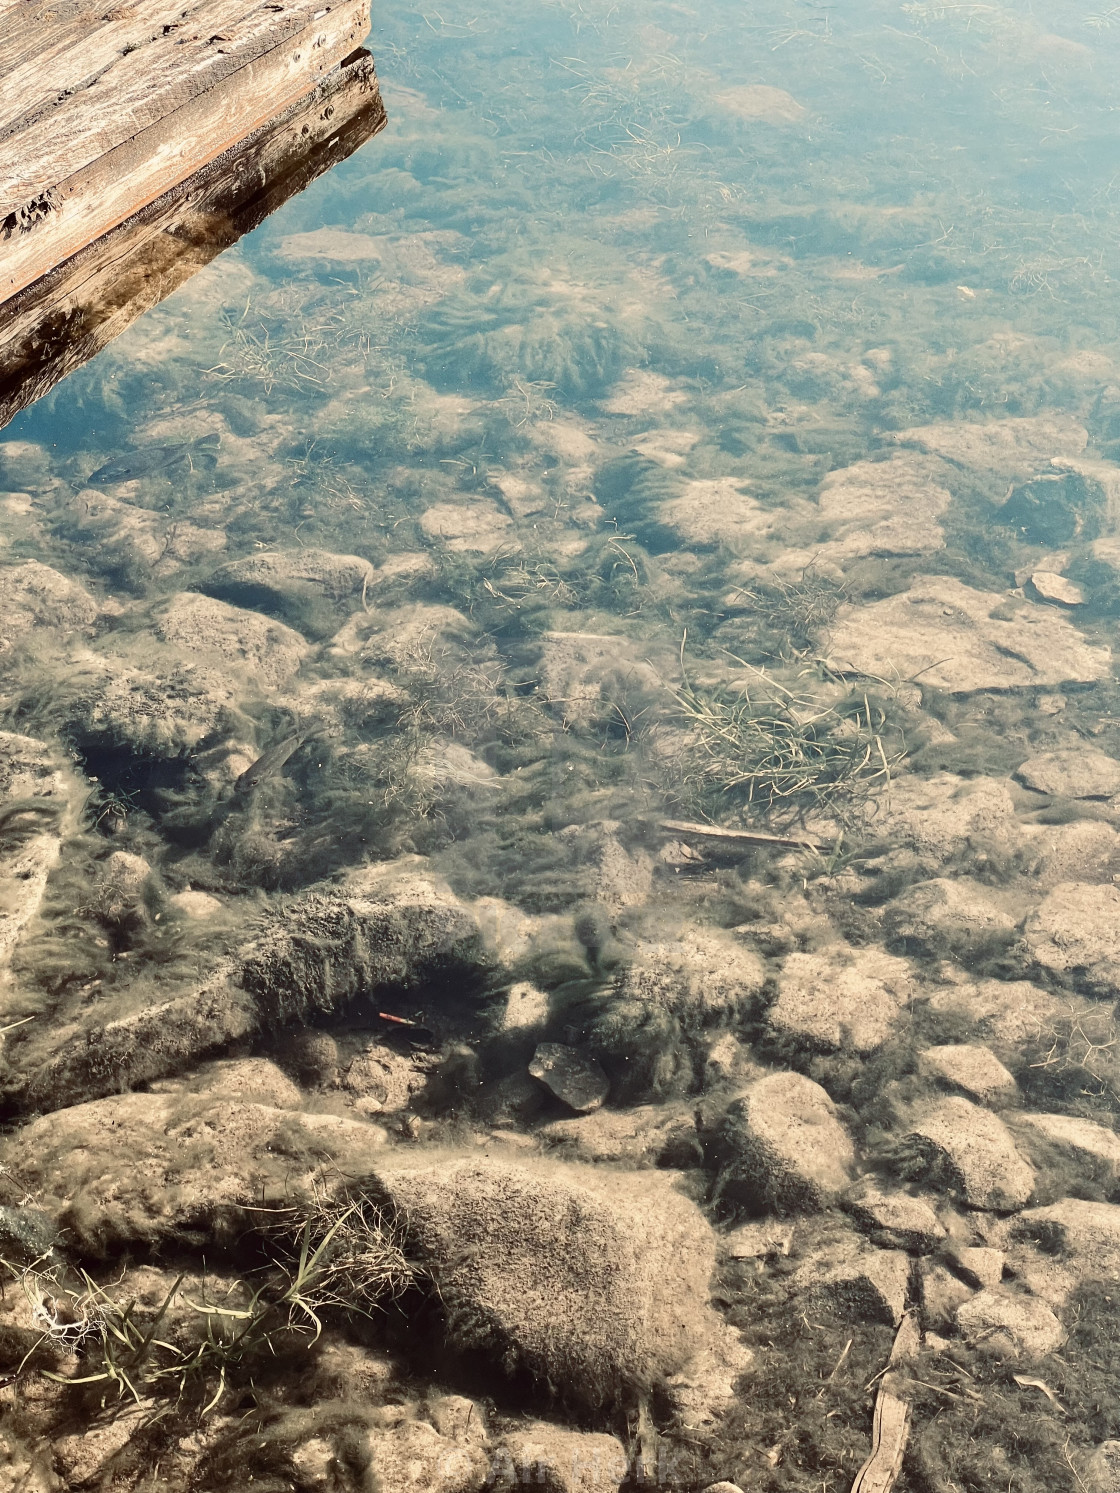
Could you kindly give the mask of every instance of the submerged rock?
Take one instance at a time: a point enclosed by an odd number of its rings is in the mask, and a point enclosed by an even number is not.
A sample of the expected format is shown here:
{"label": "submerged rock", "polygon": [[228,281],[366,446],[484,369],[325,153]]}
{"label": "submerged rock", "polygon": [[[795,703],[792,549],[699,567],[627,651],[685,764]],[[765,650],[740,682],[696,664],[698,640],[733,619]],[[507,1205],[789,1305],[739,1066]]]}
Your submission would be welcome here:
{"label": "submerged rock", "polygon": [[659,1005],[693,1031],[730,1022],[745,1012],[764,987],[767,967],[751,948],[715,929],[693,926],[675,941],[640,942],[628,967],[615,986],[622,997]]}
{"label": "submerged rock", "polygon": [[1035,1178],[1033,1168],[1016,1147],[1012,1135],[998,1117],[962,1098],[951,1098],[941,1101],[914,1123],[904,1142],[931,1182],[971,1208],[1005,1213],[1023,1208],[1032,1194]]}
{"label": "submerged rock", "polygon": [[1056,457],[1075,457],[1085,450],[1089,435],[1081,424],[1069,416],[1049,414],[984,422],[946,421],[889,434],[886,439],[903,446],[916,446],[981,475],[1003,478],[1029,478]]}
{"label": "submerged rock", "polygon": [[940,1013],[954,1013],[976,1023],[977,1035],[996,1047],[1006,1060],[1011,1060],[1024,1044],[1035,1042],[1053,1034],[1056,1022],[1063,1013],[1069,1011],[1069,1001],[1063,1002],[1049,990],[1025,980],[1007,981],[992,979],[973,981],[961,978],[959,982],[926,991],[931,1009]]}
{"label": "submerged rock", "polygon": [[1120,1488],[1120,1441],[1110,1440],[1102,1443],[1095,1448],[1084,1470],[1084,1482],[1090,1493],[1117,1493]]}
{"label": "submerged rock", "polygon": [[939,773],[927,778],[907,773],[891,784],[889,802],[876,801],[869,812],[866,833],[873,844],[887,852],[881,866],[888,870],[896,863],[915,864],[932,874],[946,862],[968,850],[976,841],[1011,848],[1019,834],[1014,802],[1006,784],[991,778],[966,778],[950,773]]}
{"label": "submerged rock", "polygon": [[194,652],[215,654],[270,687],[283,686],[298,670],[310,648],[301,635],[280,623],[263,618],[257,613],[194,593],[181,593],[154,614],[152,631],[163,641]]}
{"label": "submerged rock", "polygon": [[951,502],[951,493],[934,479],[936,464],[909,453],[892,455],[887,461],[863,461],[830,472],[822,482],[818,500],[820,518],[832,527],[832,537],[812,550],[816,556],[835,563],[872,555],[906,555],[931,553],[944,547],[945,540],[939,519]]}
{"label": "submerged rock", "polygon": [[312,1013],[330,1014],[374,992],[416,990],[427,981],[477,972],[488,965],[475,919],[440,879],[417,867],[388,864],[354,872],[338,887],[310,890],[277,912],[241,961],[241,979],[272,1022],[307,1018]]}
{"label": "submerged rock", "polygon": [[[442,1433],[428,1421],[406,1418],[394,1426],[375,1426],[366,1433],[365,1448],[376,1471],[378,1493],[474,1493],[489,1485],[491,1459],[484,1447]],[[307,1442],[292,1456],[299,1489],[326,1489],[336,1486],[334,1470],[340,1463],[334,1448],[327,1441]]]}
{"label": "submerged rock", "polygon": [[306,1115],[253,1102],[208,1095],[135,1093],[104,1098],[49,1114],[26,1125],[0,1148],[4,1164],[38,1195],[45,1210],[64,1221],[70,1235],[88,1252],[112,1255],[124,1245],[169,1242],[197,1248],[233,1239],[249,1225],[248,1208],[312,1197],[342,1171],[367,1171],[386,1134],[372,1125],[331,1115]]}
{"label": "submerged rock", "polygon": [[475,493],[467,503],[437,503],[426,509],[420,517],[420,527],[429,538],[440,541],[449,551],[489,553],[509,543],[512,520],[492,502],[480,498]]}
{"label": "submerged rock", "polygon": [[38,561],[28,560],[16,565],[0,567],[0,652],[26,640],[27,633],[38,626],[78,631],[91,628],[102,610],[93,596],[79,584]]}
{"label": "submerged rock", "polygon": [[869,1234],[874,1242],[882,1248],[927,1253],[939,1247],[947,1235],[930,1203],[904,1192],[884,1192],[872,1179],[864,1179],[843,1198],[842,1205],[851,1215],[858,1226]]}
{"label": "submerged rock", "polygon": [[779,978],[778,997],[767,1014],[773,1032],[799,1039],[807,1046],[818,1051],[832,1051],[842,1047],[866,1055],[889,1039],[901,1012],[915,993],[916,982],[910,962],[871,947],[855,950],[846,948],[829,948],[814,954],[793,953],[787,957]]}
{"label": "submerged rock", "polygon": [[726,90],[715,96],[715,102],[724,109],[741,119],[779,125],[797,123],[806,118],[808,111],[785,90],[770,85],[756,84],[745,84]]}
{"label": "submerged rock", "polygon": [[712,1426],[737,1402],[736,1381],[752,1367],[755,1354],[728,1323],[724,1325],[712,1344],[693,1357],[680,1371],[669,1378],[666,1385],[667,1396],[677,1421],[682,1429],[693,1430]]}
{"label": "submerged rock", "polygon": [[851,1182],[855,1156],[853,1144],[837,1117],[834,1104],[822,1087],[798,1073],[774,1073],[751,1084],[730,1105],[721,1129],[720,1142],[726,1157],[717,1186],[718,1196],[727,1203],[753,1211],[772,1210],[780,1214],[815,1210],[831,1206]]}
{"label": "submerged rock", "polygon": [[834,1248],[815,1253],[794,1275],[793,1284],[796,1291],[812,1300],[824,1301],[849,1320],[860,1322],[874,1321],[897,1327],[906,1308],[911,1268],[910,1258],[902,1250],[873,1248],[861,1240],[842,1240]]}
{"label": "submerged rock", "polygon": [[1086,599],[1083,589],[1077,584],[1054,572],[1043,570],[1032,572],[1030,579],[1030,587],[1040,600],[1072,607],[1083,605]]}
{"label": "submerged rock", "polygon": [[1083,744],[1076,747],[1044,753],[1030,758],[1018,768],[1015,775],[1026,786],[1038,792],[1058,797],[1107,799],[1120,792],[1120,761]]}
{"label": "submerged rock", "polygon": [[0,855],[0,970],[7,964],[19,939],[41,907],[50,874],[60,860],[63,838],[73,832],[88,792],[71,766],[48,744],[17,733],[0,731],[0,822],[3,826],[3,851]]}
{"label": "submerged rock", "polygon": [[1056,886],[1026,921],[1023,935],[1026,948],[1042,969],[1086,987],[1095,993],[1114,997],[1120,993],[1120,888],[1110,884],[1066,882]]}
{"label": "submerged rock", "polygon": [[616,710],[631,714],[665,691],[656,669],[642,657],[640,648],[626,635],[600,635],[571,632],[549,632],[543,640],[539,667],[541,696],[568,725],[588,726],[606,711],[617,719]]}
{"label": "submerged rock", "polygon": [[918,577],[907,592],[863,607],[846,604],[838,610],[831,636],[830,663],[837,671],[891,680],[907,680],[956,693],[1094,681],[1108,677],[1112,668],[1110,650],[1087,642],[1063,616],[1052,609],[974,589],[950,577]]}
{"label": "submerged rock", "polygon": [[340,884],[312,889],[267,913],[256,938],[234,956],[220,962],[192,988],[136,1008],[136,996],[126,991],[117,1004],[107,1000],[60,1033],[32,1029],[11,1056],[18,1070],[8,1078],[8,1100],[15,1108],[53,1109],[177,1072],[191,1061],[260,1031],[281,1043],[284,1030],[301,1020],[389,1000],[454,978],[462,986],[478,980],[493,966],[473,917],[440,880],[409,863],[365,867]]}
{"label": "submerged rock", "polygon": [[1058,1157],[1066,1167],[1071,1166],[1091,1180],[1112,1189],[1120,1180],[1120,1138],[1115,1131],[1081,1117],[1057,1114],[1023,1113],[1017,1117],[1019,1126],[1026,1127],[1028,1146],[1033,1134],[1039,1154],[1035,1159],[1040,1162],[1047,1150]]}
{"label": "submerged rock", "polygon": [[393,1156],[393,1166],[378,1168],[379,1191],[405,1224],[412,1246],[436,1282],[454,1347],[485,1352],[496,1365],[527,1374],[591,1408],[624,1400],[679,1369],[714,1337],[718,1322],[708,1304],[708,1287],[715,1260],[715,1238],[696,1206],[680,1194],[665,1173],[608,1171],[543,1160],[518,1164],[436,1152]]}
{"label": "submerged rock", "polygon": [[957,1325],[963,1336],[990,1352],[1003,1356],[1038,1358],[1058,1348],[1065,1339],[1065,1332],[1059,1320],[1045,1303],[1033,1297],[1005,1289],[995,1288],[981,1291],[960,1306],[957,1313]]}
{"label": "submerged rock", "polygon": [[1086,819],[1053,826],[1032,826],[1026,831],[1029,850],[1029,872],[1041,890],[1050,890],[1074,877],[1082,881],[1111,881],[1120,868],[1120,833],[1110,824],[1094,819]]}
{"label": "submerged rock", "polygon": [[542,1489],[542,1493],[617,1493],[629,1474],[629,1459],[625,1448],[616,1437],[599,1433],[569,1430],[551,1423],[536,1421],[505,1435],[495,1450],[487,1483],[497,1493],[513,1493],[527,1485]]}
{"label": "submerged rock", "polygon": [[923,1258],[918,1265],[923,1320],[926,1328],[949,1329],[955,1325],[957,1310],[973,1296],[973,1289],[937,1258]]}
{"label": "submerged rock", "polygon": [[244,699],[245,687],[224,669],[205,662],[198,667],[186,654],[168,649],[167,658],[157,658],[148,650],[132,650],[122,646],[111,656],[87,651],[78,657],[63,681],[63,699],[67,732],[83,749],[118,750],[166,760],[184,756],[210,739],[222,740]]}
{"label": "submerged rock", "polygon": [[606,1073],[598,1062],[574,1048],[561,1043],[542,1043],[537,1047],[529,1064],[529,1073],[572,1110],[582,1114],[600,1108],[608,1095],[610,1083]]}
{"label": "submerged rock", "polygon": [[657,507],[658,521],[687,545],[702,547],[718,544],[734,545],[757,540],[773,531],[774,514],[745,490],[742,483],[731,477],[709,479],[699,478],[688,481],[680,495],[661,502]]}
{"label": "submerged rock", "polygon": [[992,952],[1011,944],[1015,928],[1015,919],[1001,908],[980,884],[968,878],[935,878],[910,888],[887,907],[883,921],[890,938],[903,948],[937,956],[951,953],[963,958]]}
{"label": "submerged rock", "polygon": [[623,1110],[600,1110],[582,1117],[556,1121],[542,1126],[536,1133],[538,1139],[564,1157],[585,1162],[621,1163],[633,1168],[662,1165],[680,1167],[699,1164],[702,1157],[695,1119],[687,1103],[670,1103]]}
{"label": "submerged rock", "polygon": [[1041,1283],[1049,1299],[1060,1300],[1086,1281],[1105,1280],[1115,1283],[1120,1273],[1120,1205],[1066,1197],[1057,1203],[1024,1211],[1016,1221],[1015,1237],[1036,1242],[1044,1252],[1049,1266]]}
{"label": "submerged rock", "polygon": [[373,564],[364,558],[309,548],[263,552],[223,565],[198,586],[203,593],[237,606],[284,616],[298,625],[319,605],[359,607],[375,575]]}
{"label": "submerged rock", "polygon": [[918,1060],[919,1072],[960,1090],[969,1097],[985,1104],[1013,1101],[1017,1096],[1018,1087],[1013,1076],[987,1047],[979,1044],[955,1044],[930,1047],[921,1052]]}

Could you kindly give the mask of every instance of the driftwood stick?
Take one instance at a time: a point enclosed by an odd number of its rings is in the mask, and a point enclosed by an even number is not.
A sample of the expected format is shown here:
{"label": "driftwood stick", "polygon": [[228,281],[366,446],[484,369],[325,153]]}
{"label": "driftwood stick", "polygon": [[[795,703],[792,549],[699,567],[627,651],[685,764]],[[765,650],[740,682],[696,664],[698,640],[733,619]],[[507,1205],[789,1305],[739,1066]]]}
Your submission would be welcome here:
{"label": "driftwood stick", "polygon": [[828,853],[829,848],[805,837],[773,835],[764,833],[675,820],[661,820],[660,829],[682,836],[751,845],[804,849],[808,849],[820,854]]}
{"label": "driftwood stick", "polygon": [[909,1435],[911,1410],[909,1402],[896,1392],[902,1386],[892,1369],[916,1356],[920,1346],[921,1334],[916,1314],[911,1312],[903,1316],[885,1372],[879,1386],[873,1416],[871,1454],[859,1470],[852,1485],[852,1493],[889,1493],[901,1470]]}

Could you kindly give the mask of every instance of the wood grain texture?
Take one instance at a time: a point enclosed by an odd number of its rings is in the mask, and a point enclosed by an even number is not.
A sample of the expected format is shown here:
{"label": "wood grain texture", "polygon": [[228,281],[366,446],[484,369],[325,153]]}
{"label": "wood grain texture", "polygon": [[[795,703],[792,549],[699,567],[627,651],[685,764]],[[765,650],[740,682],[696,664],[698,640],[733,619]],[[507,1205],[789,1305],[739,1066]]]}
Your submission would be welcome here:
{"label": "wood grain texture", "polygon": [[386,118],[371,57],[363,52],[329,74],[311,93],[102,238],[8,302],[0,322],[0,428],[109,343],[146,310],[155,305],[322,172],[357,149],[385,126]]}
{"label": "wood grain texture", "polygon": [[894,1370],[917,1356],[921,1342],[921,1332],[916,1313],[910,1312],[903,1316],[888,1363],[888,1368],[880,1382],[873,1413],[871,1454],[857,1473],[852,1486],[852,1493],[890,1493],[901,1471],[909,1437],[911,1413],[910,1403],[902,1392],[903,1386]]}
{"label": "wood grain texture", "polygon": [[[39,126],[0,145],[0,304],[151,202],[308,93],[322,77],[354,51],[369,30],[368,0],[338,0],[308,17],[311,0],[300,0],[303,28],[276,42],[275,15],[257,2],[237,27],[220,33],[235,36],[242,51],[216,51],[209,36],[201,52],[195,41],[184,47],[185,70],[162,82],[141,71],[118,75],[133,113],[125,134],[123,99],[116,95],[112,127],[104,121],[109,99],[88,88],[67,102],[67,118],[77,134],[70,150],[63,135],[52,136],[45,146],[47,164],[33,165],[26,149],[28,139],[42,140]],[[207,0],[207,16],[229,15],[246,0]],[[91,139],[102,145],[115,137],[118,143],[91,156]],[[48,182],[28,198],[27,189]],[[82,109],[70,114],[70,106],[82,101]]]}
{"label": "wood grain texture", "polygon": [[0,133],[9,150],[0,148],[0,219],[117,146],[235,74],[266,54],[300,39],[309,60],[317,28],[329,36],[337,30],[338,12],[348,9],[346,0],[204,0],[183,6],[168,5],[167,0],[140,0],[138,21],[103,20],[87,35],[52,54],[52,30],[40,28],[40,56],[13,70],[0,70]]}

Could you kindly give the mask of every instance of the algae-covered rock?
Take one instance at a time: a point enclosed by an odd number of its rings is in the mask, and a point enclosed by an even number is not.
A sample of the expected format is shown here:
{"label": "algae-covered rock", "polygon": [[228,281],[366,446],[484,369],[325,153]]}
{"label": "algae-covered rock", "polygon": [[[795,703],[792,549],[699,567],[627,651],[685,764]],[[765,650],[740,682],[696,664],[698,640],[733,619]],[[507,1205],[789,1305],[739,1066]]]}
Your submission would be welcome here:
{"label": "algae-covered rock", "polygon": [[913,1123],[905,1144],[931,1184],[947,1191],[969,1207],[998,1212],[1010,1212],[1023,1208],[1031,1196],[1035,1180],[1034,1169],[1015,1145],[1013,1137],[999,1118],[965,1099],[952,1097],[939,1102]]}
{"label": "algae-covered rock", "polygon": [[678,1097],[692,1089],[703,1071],[711,1035],[731,1025],[747,1012],[765,985],[766,969],[758,955],[742,943],[714,928],[688,927],[675,940],[640,942],[616,981],[608,1001],[592,1001],[585,1030],[589,1046],[611,1076],[615,1098],[634,1103],[654,1097]]}
{"label": "algae-covered rock", "polygon": [[440,541],[451,551],[488,553],[509,543],[511,519],[493,503],[473,495],[467,503],[437,503],[426,509],[420,519],[420,527],[429,538]]}
{"label": "algae-covered rock", "polygon": [[884,913],[884,927],[890,938],[899,946],[911,951],[939,955],[950,953],[963,957],[995,952],[1011,943],[1016,921],[983,886],[968,878],[955,879],[940,877],[913,886],[890,904]]}
{"label": "algae-covered rock", "polygon": [[568,632],[549,632],[542,643],[539,671],[541,696],[566,724],[585,727],[604,714],[633,708],[663,694],[663,686],[657,671],[642,655],[641,647],[627,636]]}
{"label": "algae-covered rock", "polygon": [[507,1433],[495,1449],[488,1485],[498,1493],[512,1493],[527,1485],[542,1489],[542,1493],[617,1493],[629,1473],[629,1460],[625,1447],[616,1437],[600,1433],[571,1430],[548,1422],[536,1421]]}
{"label": "algae-covered rock", "polygon": [[957,1327],[965,1338],[1002,1357],[1038,1358],[1058,1348],[1065,1339],[1065,1332],[1060,1321],[1045,1303],[1033,1297],[997,1286],[980,1292],[960,1305],[957,1314]]}
{"label": "algae-covered rock", "polygon": [[1016,1219],[1016,1236],[1038,1242],[1049,1257],[1058,1259],[1060,1267],[1055,1294],[1064,1295],[1084,1281],[1105,1280],[1115,1283],[1120,1277],[1120,1205],[1077,1198],[1065,1198],[1056,1203],[1027,1210]]}
{"label": "algae-covered rock", "polygon": [[1025,922],[1023,936],[1026,949],[1042,969],[1102,995],[1120,994],[1120,888],[1110,884],[1064,882],[1055,887]]}
{"label": "algae-covered rock", "polygon": [[28,632],[37,626],[75,631],[91,628],[102,610],[96,599],[80,584],[37,560],[28,560],[18,564],[0,567],[0,651],[24,641]]}
{"label": "algae-covered rock", "polygon": [[956,981],[927,991],[930,1007],[935,1012],[959,1017],[975,1024],[977,1035],[993,1046],[1005,1061],[1012,1060],[1024,1044],[1051,1039],[1060,1016],[1069,1012],[1070,1004],[1043,987],[1026,980],[1005,981],[996,979],[970,980],[959,975]]}
{"label": "algae-covered rock", "polygon": [[931,553],[944,547],[944,534],[938,521],[951,502],[951,494],[938,480],[937,464],[910,453],[898,453],[883,461],[861,461],[829,473],[822,482],[818,500],[819,516],[831,527],[832,535],[823,545],[815,546],[814,555],[834,563],[872,555],[907,555]]}
{"label": "algae-covered rock", "polygon": [[687,545],[701,547],[722,543],[735,547],[748,545],[769,534],[774,527],[774,515],[735,478],[696,478],[686,483],[681,493],[660,503],[657,508],[658,521]]}
{"label": "algae-covered rock", "polygon": [[909,680],[956,694],[1101,680],[1111,673],[1110,649],[1089,642],[1055,609],[973,589],[950,577],[918,577],[907,592],[864,606],[845,604],[838,611],[831,633],[830,662],[838,671],[888,680]]}
{"label": "algae-covered rock", "polygon": [[962,1043],[933,1046],[920,1052],[918,1063],[920,1072],[964,1093],[968,1097],[983,1104],[996,1105],[1014,1100],[1018,1091],[1014,1077],[990,1050],[981,1044]]}
{"label": "algae-covered rock", "polygon": [[149,1000],[138,1007],[132,993],[94,1007],[61,1033],[32,1026],[10,1056],[13,1068],[7,1077],[8,1103],[18,1109],[55,1109],[179,1071],[192,1060],[221,1051],[231,1043],[258,1032],[282,1043],[284,1030],[314,1014],[333,1014],[369,1002],[375,1009],[431,985],[458,980],[458,995],[480,983],[492,965],[472,916],[441,881],[411,862],[368,867],[340,883],[317,888],[271,908],[260,921],[256,936],[232,956],[218,961],[193,985],[161,1000],[158,986],[149,987]]}
{"label": "algae-covered rock", "polygon": [[156,612],[153,621],[153,632],[162,640],[195,653],[214,654],[269,686],[282,686],[296,673],[309,650],[307,643],[299,634],[282,624],[262,617],[257,613],[194,593],[181,593]]}
{"label": "algae-covered rock", "polygon": [[241,961],[241,980],[271,1021],[290,1021],[316,1012],[331,1013],[377,992],[415,991],[427,981],[476,973],[488,967],[477,925],[469,911],[440,879],[418,867],[389,864],[355,872],[337,888],[312,889],[276,913]]}
{"label": "algae-covered rock", "polygon": [[302,548],[293,550],[265,551],[228,563],[212,573],[199,587],[204,593],[234,605],[286,617],[297,624],[318,604],[358,607],[375,575],[373,564],[360,556],[342,555],[315,548]]}
{"label": "algae-covered rock", "polygon": [[1016,776],[1029,788],[1054,796],[1077,798],[1109,798],[1120,791],[1120,761],[1082,743],[1078,746],[1039,754],[1028,759],[1017,769]]}
{"label": "algae-covered rock", "polygon": [[751,1084],[731,1104],[721,1128],[720,1143],[726,1158],[718,1182],[718,1195],[728,1203],[754,1212],[772,1210],[784,1214],[829,1207],[851,1183],[855,1154],[852,1142],[836,1114],[834,1103],[822,1087],[798,1073],[774,1073]]}
{"label": "algae-covered rock", "polygon": [[872,947],[855,950],[845,948],[829,948],[813,954],[790,953],[779,976],[778,996],[767,1015],[773,1032],[795,1038],[811,1049],[825,1052],[844,1047],[866,1055],[888,1040],[903,1009],[916,991],[915,971],[908,961]]}
{"label": "algae-covered rock", "polygon": [[605,1162],[632,1167],[666,1165],[682,1167],[700,1162],[701,1156],[695,1119],[688,1104],[682,1102],[654,1105],[645,1105],[625,1110],[600,1109],[590,1114],[552,1122],[536,1131],[537,1138],[563,1158],[587,1162]]}
{"label": "algae-covered rock", "polygon": [[849,1320],[861,1322],[874,1321],[897,1327],[906,1308],[911,1267],[909,1257],[902,1250],[873,1248],[862,1241],[852,1241],[813,1255],[794,1275],[793,1287],[808,1300],[825,1302]]}
{"label": "algae-covered rock", "polygon": [[655,1003],[695,1030],[727,1023],[744,1014],[765,984],[766,968],[759,956],[743,943],[713,928],[694,927],[684,930],[676,940],[642,942],[637,947],[633,958],[616,985],[620,995],[643,1002]]}
{"label": "algae-covered rock", "polygon": [[1041,890],[1049,890],[1074,878],[1084,882],[1110,882],[1120,868],[1120,833],[1112,825],[1096,819],[1083,819],[1052,826],[1029,826],[1026,835],[1029,873]]}
{"label": "algae-covered rock", "polygon": [[2,1145],[3,1162],[86,1251],[111,1253],[124,1245],[172,1242],[199,1248],[235,1237],[250,1222],[246,1208],[311,1198],[328,1176],[369,1171],[385,1132],[359,1121],[330,1115],[306,1115],[253,1102],[208,1095],[134,1093],[103,1098],[52,1113],[30,1122]]}
{"label": "algae-covered rock", "polygon": [[41,906],[50,874],[59,861],[64,836],[72,833],[87,792],[70,763],[46,743],[17,733],[0,731],[0,813],[4,842],[0,860],[0,966],[6,964],[17,942]]}
{"label": "algae-covered rock", "polygon": [[1120,1181],[1120,1136],[1113,1130],[1082,1117],[1062,1114],[1024,1113],[1017,1117],[1019,1127],[1025,1127],[1024,1141],[1028,1149],[1039,1151],[1036,1160],[1043,1160],[1047,1152],[1059,1158],[1064,1167],[1071,1167],[1089,1180],[1098,1182],[1111,1189]]}
{"label": "algae-covered rock", "polygon": [[184,756],[212,738],[219,739],[226,734],[246,695],[244,685],[211,660],[196,667],[186,654],[169,649],[166,659],[158,659],[146,652],[133,657],[129,649],[118,649],[113,657],[87,651],[75,660],[64,679],[62,702],[67,733],[85,750],[125,751],[140,756],[168,759]]}
{"label": "algae-covered rock", "polygon": [[[444,1434],[424,1420],[403,1418],[396,1426],[372,1426],[364,1440],[380,1493],[474,1493],[485,1486],[489,1487],[491,1460],[484,1447]],[[329,1488],[334,1482],[331,1471],[338,1463],[333,1448],[324,1441],[324,1456],[313,1459],[304,1451],[302,1463],[295,1458],[297,1474],[302,1473],[300,1488]]]}
{"label": "algae-covered rock", "polygon": [[485,1352],[497,1366],[531,1375],[560,1394],[593,1407],[626,1398],[680,1368],[713,1335],[715,1319],[708,1304],[708,1285],[715,1258],[714,1236],[696,1206],[677,1191],[670,1176],[657,1172],[607,1171],[544,1160],[512,1164],[494,1159],[425,1152],[393,1155],[377,1171],[379,1190],[406,1226],[411,1246],[432,1276],[447,1316],[449,1338],[455,1347]]}
{"label": "algae-covered rock", "polygon": [[1066,415],[1046,414],[982,422],[946,421],[893,433],[887,437],[898,445],[914,446],[981,475],[1010,479],[1031,477],[1055,458],[1078,456],[1087,446],[1088,433],[1078,421]]}
{"label": "algae-covered rock", "polygon": [[927,778],[908,773],[892,784],[888,802],[875,801],[868,818],[867,833],[872,843],[886,850],[885,868],[903,857],[931,873],[978,841],[1010,848],[1019,833],[1014,803],[1006,784],[988,777],[966,778],[950,773],[939,773]]}
{"label": "algae-covered rock", "polygon": [[1102,1443],[1095,1448],[1084,1470],[1084,1481],[1091,1493],[1115,1493],[1120,1487],[1120,1441],[1109,1440]]}
{"label": "algae-covered rock", "polygon": [[883,1191],[870,1177],[862,1180],[841,1200],[843,1207],[880,1248],[927,1253],[939,1247],[947,1234],[929,1202],[908,1193]]}

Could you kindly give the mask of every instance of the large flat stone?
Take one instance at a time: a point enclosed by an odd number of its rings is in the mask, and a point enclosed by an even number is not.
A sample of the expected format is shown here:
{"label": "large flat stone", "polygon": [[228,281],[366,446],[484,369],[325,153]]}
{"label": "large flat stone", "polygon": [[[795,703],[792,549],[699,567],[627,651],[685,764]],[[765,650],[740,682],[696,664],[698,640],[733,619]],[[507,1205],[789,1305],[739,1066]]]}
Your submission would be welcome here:
{"label": "large flat stone", "polygon": [[1089,644],[1064,616],[1049,608],[995,594],[977,591],[950,577],[918,577],[908,592],[865,606],[846,605],[839,609],[832,631],[830,664],[839,671],[889,680],[910,680],[954,693],[1014,689],[1100,680],[1110,674],[1111,654],[1107,647]]}

